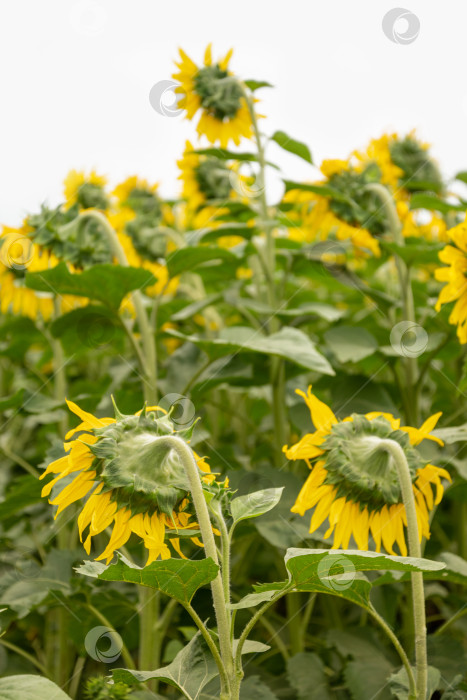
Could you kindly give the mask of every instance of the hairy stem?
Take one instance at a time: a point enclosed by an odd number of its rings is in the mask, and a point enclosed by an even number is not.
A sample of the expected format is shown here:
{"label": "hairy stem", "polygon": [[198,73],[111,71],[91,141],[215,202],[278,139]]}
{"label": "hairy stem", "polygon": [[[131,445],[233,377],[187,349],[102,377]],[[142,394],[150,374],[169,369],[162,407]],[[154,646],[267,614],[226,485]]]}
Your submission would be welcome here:
{"label": "hairy stem", "polygon": [[[403,448],[394,440],[369,437],[365,439],[377,449],[386,451],[392,458],[397,470],[407,521],[408,546],[410,557],[421,558],[421,549],[416,510],[415,500],[410,472]],[[411,573],[415,640],[417,699],[425,700],[427,685],[427,650],[425,604],[423,575],[420,571]]]}

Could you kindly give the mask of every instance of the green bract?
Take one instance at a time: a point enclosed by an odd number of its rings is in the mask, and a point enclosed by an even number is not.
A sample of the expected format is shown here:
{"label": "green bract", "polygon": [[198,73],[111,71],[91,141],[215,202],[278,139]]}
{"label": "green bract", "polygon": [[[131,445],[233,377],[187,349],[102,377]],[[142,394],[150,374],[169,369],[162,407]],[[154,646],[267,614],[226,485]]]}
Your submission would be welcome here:
{"label": "green bract", "polygon": [[374,445],[369,444],[368,437],[393,440],[400,444],[406,456],[412,478],[413,480],[418,469],[424,467],[426,462],[417,450],[410,445],[408,434],[400,430],[393,430],[387,418],[379,417],[370,420],[361,415],[352,414],[352,420],[340,422],[332,426],[331,431],[320,448],[325,451],[323,457],[327,473],[325,483],[336,485],[338,498],[345,495],[355,502],[375,508],[402,502],[397,470],[391,457],[386,452],[375,450]]}
{"label": "green bract", "polygon": [[199,95],[202,107],[209,113],[217,119],[222,120],[225,118],[231,119],[235,117],[240,107],[240,102],[242,95],[242,91],[240,86],[233,78],[229,79],[229,75],[227,71],[222,69],[217,65],[202,67],[194,78],[195,91]]}

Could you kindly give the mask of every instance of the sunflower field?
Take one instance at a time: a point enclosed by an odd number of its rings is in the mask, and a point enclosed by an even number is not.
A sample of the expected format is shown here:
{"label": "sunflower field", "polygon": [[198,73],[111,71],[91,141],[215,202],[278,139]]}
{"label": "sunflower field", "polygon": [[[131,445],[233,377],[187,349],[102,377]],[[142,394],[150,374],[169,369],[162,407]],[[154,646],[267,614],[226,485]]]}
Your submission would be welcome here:
{"label": "sunflower field", "polygon": [[[171,108],[191,122],[193,135],[176,159],[180,183],[171,200],[161,196],[158,184],[133,174],[120,183],[96,171],[71,171],[65,176],[62,200],[28,213],[22,221],[2,222],[0,245],[0,700],[391,700],[467,700],[467,189],[467,170],[448,179],[416,132],[375,134],[338,160],[313,161],[311,147],[284,131],[270,131],[260,98],[273,85],[232,71],[232,51],[217,54],[209,44],[203,57],[180,51],[171,80],[157,86],[150,99],[163,112],[162,94],[170,89],[176,98]],[[311,167],[308,181],[279,170],[269,152],[272,143]],[[283,183],[279,199],[267,187],[272,176]]]}

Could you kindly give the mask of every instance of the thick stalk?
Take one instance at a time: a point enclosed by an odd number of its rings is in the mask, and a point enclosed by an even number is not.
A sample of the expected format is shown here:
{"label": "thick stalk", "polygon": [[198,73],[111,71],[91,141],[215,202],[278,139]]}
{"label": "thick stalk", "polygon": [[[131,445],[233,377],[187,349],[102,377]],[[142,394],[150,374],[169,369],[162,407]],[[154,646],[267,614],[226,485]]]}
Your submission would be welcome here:
{"label": "thick stalk", "polygon": [[[226,523],[222,511],[222,506],[218,500],[214,500],[210,503],[210,507],[214,514],[221,534],[222,573],[223,583],[224,597],[227,609],[231,602],[230,581],[230,538]],[[228,612],[229,617],[230,619],[230,612]]]}
{"label": "thick stalk", "polygon": [[[204,545],[206,557],[210,557],[219,566],[218,555],[210,518],[198,467],[191,448],[180,438],[173,435],[156,437],[154,441],[173,449],[178,456],[187,476],[201,534]],[[211,584],[212,595],[217,624],[221,657],[230,685],[234,676],[234,666],[231,646],[229,617],[224,597],[224,590],[223,579],[220,569],[218,574]],[[221,691],[221,700],[229,700],[234,696],[229,695],[230,688],[224,686]]]}
{"label": "thick stalk", "polygon": [[[382,439],[375,437],[369,437],[365,439],[377,449],[386,451],[391,457],[397,469],[401,492],[406,514],[407,522],[408,546],[410,557],[421,558],[421,550],[414,494],[412,484],[412,480],[406,457],[403,449],[396,441],[388,439]],[[421,572],[411,573],[415,638],[416,674],[417,699],[425,700],[427,685],[427,657],[425,603],[423,577]]]}

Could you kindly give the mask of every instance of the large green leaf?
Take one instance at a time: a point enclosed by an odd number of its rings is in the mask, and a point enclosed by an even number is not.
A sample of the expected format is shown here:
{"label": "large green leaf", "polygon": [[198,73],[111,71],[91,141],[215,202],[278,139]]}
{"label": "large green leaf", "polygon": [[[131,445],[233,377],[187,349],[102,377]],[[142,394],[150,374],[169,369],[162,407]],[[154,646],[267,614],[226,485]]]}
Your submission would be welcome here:
{"label": "large green leaf", "polygon": [[0,521],[10,517],[16,513],[23,510],[28,506],[41,501],[41,492],[43,485],[35,476],[29,475],[22,475],[10,484],[5,498],[0,504]]}
{"label": "large green leaf", "polygon": [[28,287],[37,291],[53,293],[57,295],[70,294],[96,300],[114,309],[118,309],[124,297],[131,291],[143,288],[155,282],[155,278],[152,273],[141,268],[126,267],[109,264],[100,264],[79,273],[71,273],[66,264],[62,262],[54,268],[38,272],[28,272],[25,279]]}
{"label": "large green leaf", "polygon": [[184,604],[189,604],[195,593],[199,588],[211,582],[217,575],[219,567],[209,558],[194,560],[170,559],[163,561],[156,561],[149,565],[141,568],[131,563],[122,555],[118,553],[118,561],[114,564],[107,565],[93,561],[87,561],[76,570],[79,573],[102,580],[131,582],[159,590]]}
{"label": "large green leaf", "polygon": [[314,700],[331,700],[331,696],[325,672],[324,664],[318,655],[313,653],[299,653],[288,659],[287,664],[287,673],[290,684],[297,691],[297,700],[309,700],[310,697]]}
{"label": "large green leaf", "polygon": [[168,330],[168,334],[195,344],[199,346],[213,359],[239,352],[256,352],[281,357],[300,366],[328,375],[334,375],[334,371],[326,358],[317,351],[315,345],[305,333],[295,328],[285,327],[270,336],[265,336],[251,328],[240,326],[225,328],[216,339],[211,340],[194,336],[186,336],[178,331]]}
{"label": "large green leaf", "polygon": [[217,247],[198,247],[195,246],[182,248],[177,250],[167,258],[167,266],[170,276],[176,276],[182,273],[196,268],[204,264],[211,264],[215,262],[222,264],[226,261],[232,263],[240,264],[240,261],[233,253],[226,249]]}
{"label": "large green leaf", "polygon": [[311,153],[307,145],[290,137],[283,131],[276,131],[270,139],[274,141],[283,149],[298,156],[304,160],[311,164],[313,163]]}
{"label": "large green leaf", "polygon": [[[467,586],[467,561],[451,552],[445,552],[438,555],[439,563],[443,565],[443,568],[429,571],[424,571],[424,578],[428,580],[437,580],[446,581],[460,585]],[[389,571],[374,580],[373,585],[381,585],[409,580],[410,578],[410,573],[401,571]]]}
{"label": "large green leaf", "polygon": [[357,362],[373,354],[378,347],[378,343],[374,336],[364,328],[353,327],[349,326],[341,326],[329,329],[324,335],[327,344],[340,363],[353,362]]}
{"label": "large green leaf", "polygon": [[[391,675],[389,679],[389,683],[390,689],[394,696],[399,700],[407,700],[409,687],[407,672],[405,667],[401,667],[399,671]],[[429,665],[427,675],[427,692],[426,697],[430,699],[440,683],[440,670]]]}
{"label": "large green leaf", "polygon": [[261,680],[259,676],[250,676],[242,682],[240,689],[240,700],[278,700],[278,696]]}
{"label": "large green leaf", "polygon": [[122,682],[130,684],[137,682],[146,682],[153,679],[158,679],[174,687],[182,693],[187,700],[197,700],[203,688],[214,678],[218,675],[217,667],[205,641],[198,632],[192,639],[177,655],[172,663],[165,667],[152,671],[136,671],[124,669],[116,669],[112,670],[113,679],[117,682]]}
{"label": "large green leaf", "polygon": [[390,700],[392,696],[387,686],[387,681],[393,669],[391,663],[381,655],[378,654],[364,661],[360,660],[349,661],[346,665],[344,673],[347,686],[352,700]]}
{"label": "large green leaf", "polygon": [[417,193],[411,196],[410,205],[410,209],[425,209],[438,211],[444,214],[454,211],[465,211],[465,207],[459,204],[454,204],[446,202],[431,194]]}
{"label": "large green leaf", "polygon": [[346,573],[385,570],[393,570],[407,572],[430,572],[442,570],[446,567],[445,563],[419,558],[397,556],[369,551],[351,550],[321,550],[290,548],[287,552],[285,558],[286,566],[294,582],[299,585],[309,582],[316,578],[320,578],[337,573],[338,568]]}
{"label": "large green leaf", "polygon": [[47,556],[44,566],[40,566],[35,560],[23,556],[19,557],[15,564],[15,569],[3,575],[0,582],[0,605],[7,606],[16,612],[19,617],[24,617],[34,608],[41,603],[52,592],[56,600],[58,594],[67,595],[71,593],[70,581],[72,573],[72,565],[76,558],[76,552],[51,550]]}
{"label": "large green leaf", "polygon": [[70,700],[70,696],[65,693],[61,688],[51,681],[43,677],[36,675],[19,675],[15,676],[9,676],[0,679],[0,700]]}
{"label": "large green leaf", "polygon": [[268,591],[283,592],[287,590],[326,593],[349,600],[363,607],[370,608],[370,592],[373,584],[362,574],[363,571],[390,570],[413,572],[414,571],[436,571],[445,568],[444,563],[423,559],[395,556],[380,553],[355,550],[321,550],[290,548],[286,552],[285,562],[290,578],[288,582],[254,586],[255,593],[264,595],[262,600],[250,593],[248,599],[240,601],[237,607],[251,607],[267,600]]}
{"label": "large green leaf", "polygon": [[235,523],[245,519],[254,518],[264,514],[274,508],[280,500],[282,494],[283,488],[269,488],[234,498],[230,504],[230,510]]}

